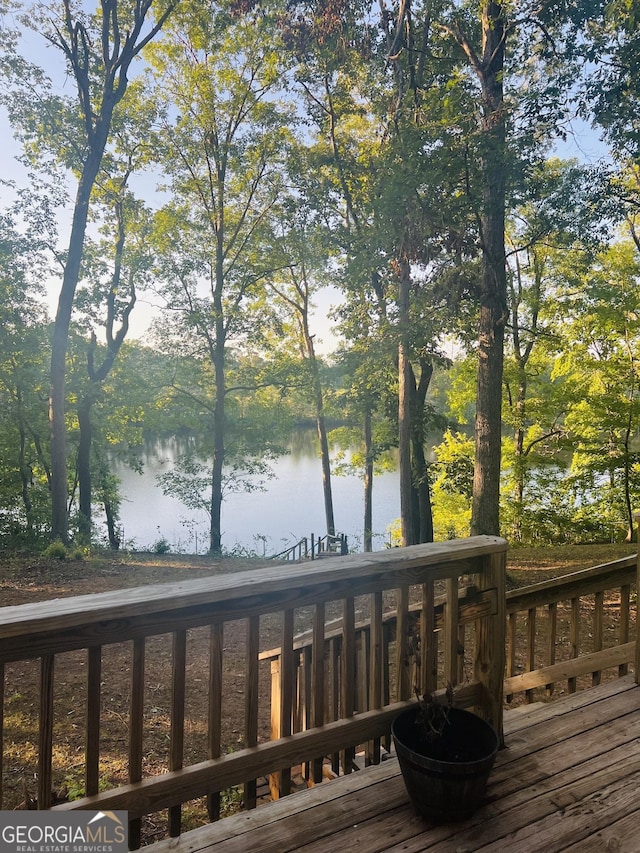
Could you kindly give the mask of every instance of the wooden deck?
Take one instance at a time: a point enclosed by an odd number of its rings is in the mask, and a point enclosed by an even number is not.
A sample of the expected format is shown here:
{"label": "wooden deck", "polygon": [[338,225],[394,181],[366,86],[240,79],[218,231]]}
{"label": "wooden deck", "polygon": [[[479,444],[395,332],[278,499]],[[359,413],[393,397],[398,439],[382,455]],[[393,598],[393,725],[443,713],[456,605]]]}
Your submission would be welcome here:
{"label": "wooden deck", "polygon": [[201,850],[216,853],[281,853],[303,850],[307,853],[410,853],[420,851],[451,853],[507,850],[519,853],[568,851],[579,853],[610,851],[637,853],[640,849],[640,691],[630,675],[598,687],[541,704],[508,711],[505,716],[505,748],[499,754],[488,787],[486,803],[470,821],[457,825],[431,826],[415,815],[409,803],[395,757],[381,764],[322,785],[154,845],[152,853],[196,853]]}

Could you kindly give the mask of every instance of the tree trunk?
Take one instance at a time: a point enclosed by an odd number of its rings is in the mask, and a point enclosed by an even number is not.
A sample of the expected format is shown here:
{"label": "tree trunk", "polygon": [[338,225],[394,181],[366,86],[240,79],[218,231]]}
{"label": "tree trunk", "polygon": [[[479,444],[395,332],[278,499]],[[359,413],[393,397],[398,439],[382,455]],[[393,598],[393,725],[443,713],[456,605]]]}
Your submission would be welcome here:
{"label": "tree trunk", "polygon": [[294,264],[289,269],[294,295],[290,295],[271,284],[274,290],[295,313],[299,327],[301,352],[308,364],[311,377],[311,388],[320,448],[325,516],[327,535],[335,536],[335,527],[331,480],[331,464],[324,411],[323,391],[318,362],[315,355],[314,338],[310,331],[309,322],[310,294],[310,286],[304,262],[301,262],[299,271]]}
{"label": "tree trunk", "polygon": [[222,549],[221,513],[223,496],[223,485],[225,450],[225,414],[224,363],[224,352],[222,348],[215,365],[216,381],[216,399],[213,419],[214,439],[214,447],[212,467],[210,539],[209,550],[211,554],[220,554]]}
{"label": "tree trunk", "polygon": [[505,27],[502,3],[486,2],[482,3],[483,60],[476,68],[482,90],[482,151],[481,164],[483,195],[480,222],[482,257],[482,281],[478,341],[477,405],[475,431],[475,455],[471,531],[472,535],[485,534],[499,535],[500,466],[501,462],[501,417],[505,322],[507,310],[505,250],[505,187],[506,155],[502,76],[503,72]]}
{"label": "tree trunk", "polygon": [[117,517],[113,505],[109,499],[105,495],[104,503],[104,507],[107,525],[108,539],[110,546],[114,550],[119,550],[121,543],[117,528]]}
{"label": "tree trunk", "polygon": [[[71,315],[80,273],[91,193],[100,167],[111,128],[114,109],[125,93],[127,86],[127,71],[134,58],[158,32],[174,8],[171,1],[140,39],[147,12],[151,4],[136,0],[127,34],[121,31],[117,0],[103,6],[101,33],[101,47],[95,46],[98,53],[94,56],[91,37],[79,19],[74,21],[69,0],[64,1],[66,35],[58,32],[58,45],[66,56],[72,69],[77,87],[81,113],[86,132],[87,155],[82,165],[73,214],[68,250],[53,331],[50,378],[49,416],[51,429],[51,538],[68,543],[67,475],[66,456],[65,399],[66,356]],[[103,62],[104,77],[100,82],[99,103],[93,103],[93,84],[89,69],[97,60]]]}
{"label": "tree trunk", "polygon": [[409,319],[409,300],[410,272],[408,260],[406,258],[399,261],[399,321],[400,331],[398,349],[398,413],[399,435],[400,484],[401,540],[403,546],[416,544],[413,504],[413,487],[411,453],[411,390],[413,382],[408,350],[407,334]]}
{"label": "tree trunk", "polygon": [[372,542],[372,498],[374,471],[373,456],[372,425],[372,415],[370,407],[367,405],[364,416],[365,467],[364,480],[364,553],[373,551]]}
{"label": "tree trunk", "polygon": [[22,414],[20,414],[18,426],[20,438],[19,465],[22,500],[25,512],[26,524],[27,533],[30,537],[33,531],[32,516],[32,503],[30,495],[30,488],[32,484],[32,473],[26,459],[26,453],[27,435],[23,423]]}
{"label": "tree trunk", "polygon": [[77,459],[77,472],[79,492],[79,536],[81,543],[85,545],[89,543],[91,539],[92,511],[91,513],[92,497],[91,460],[92,428],[91,415],[92,400],[89,393],[78,404],[77,411],[79,430],[79,441]]}
{"label": "tree trunk", "polygon": [[98,458],[97,475],[99,496],[105,512],[108,539],[110,548],[114,550],[119,550],[121,543],[121,531],[118,526],[119,516],[119,504],[116,478],[111,475],[105,459]]}
{"label": "tree trunk", "polygon": [[65,405],[66,357],[70,322],[76,288],[79,279],[91,193],[98,171],[106,142],[106,134],[98,139],[85,163],[79,183],[76,197],[67,257],[53,330],[50,377],[49,415],[51,431],[51,539],[68,543],[67,479]]}
{"label": "tree trunk", "polygon": [[322,387],[319,369],[315,354],[312,337],[308,332],[305,321],[305,343],[312,373],[317,429],[320,445],[324,504],[327,535],[331,536],[335,535],[335,526],[332,496],[331,475],[331,466],[325,418],[324,413]]}
{"label": "tree trunk", "polygon": [[427,393],[433,373],[433,365],[425,359],[421,357],[420,362],[421,373],[419,383],[415,382],[415,373],[411,370],[412,408],[412,423],[411,427],[412,443],[412,464],[416,511],[414,518],[416,541],[420,543],[433,542],[433,520],[427,460],[424,451],[425,437],[424,410]]}
{"label": "tree trunk", "polygon": [[633,450],[631,445],[634,421],[635,378],[635,364],[632,355],[630,359],[631,375],[631,386],[629,396],[629,410],[624,439],[624,488],[625,506],[628,528],[626,541],[634,543],[637,539],[637,531],[634,522],[634,515],[631,491],[631,485],[633,461]]}
{"label": "tree trunk", "polygon": [[[224,221],[220,212],[221,219],[218,227],[216,253],[215,283],[213,297],[215,316],[215,338],[211,355],[215,378],[215,402],[213,418],[214,443],[212,469],[210,513],[210,532],[209,553],[221,555],[222,550],[221,512],[223,497],[223,479],[224,475],[226,415],[225,411],[226,399],[226,356],[225,352],[226,336],[222,298],[224,287]],[[220,191],[219,210],[223,210],[222,190]]]}

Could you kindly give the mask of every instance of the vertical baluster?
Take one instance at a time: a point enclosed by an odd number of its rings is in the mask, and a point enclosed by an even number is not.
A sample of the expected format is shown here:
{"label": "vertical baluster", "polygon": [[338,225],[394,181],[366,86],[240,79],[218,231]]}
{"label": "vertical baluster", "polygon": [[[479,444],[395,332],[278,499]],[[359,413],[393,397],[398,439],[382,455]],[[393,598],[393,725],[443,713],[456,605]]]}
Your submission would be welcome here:
{"label": "vertical baluster", "polygon": [[[270,710],[271,732],[271,740],[278,740],[282,735],[282,711],[281,700],[282,696],[281,673],[281,653],[271,661],[271,706]],[[271,799],[274,801],[279,799],[281,795],[281,771],[276,771],[268,775],[269,785]]]}
{"label": "vertical baluster", "polygon": [[[293,700],[296,672],[295,658],[293,650],[293,610],[285,610],[282,619],[282,647],[280,655],[280,737],[289,737],[293,730]],[[280,790],[281,795],[291,793],[291,768],[282,771]]]}
{"label": "vertical baluster", "polygon": [[[295,676],[295,663],[293,647],[294,621],[294,614],[292,610],[286,610],[283,616],[282,642],[280,664],[280,678],[281,696],[280,700],[281,712],[281,737],[287,737],[291,735],[293,722],[293,703]],[[282,769],[280,780],[280,794],[285,795],[291,792],[291,768]]]}
{"label": "vertical baluster", "polygon": [[427,581],[422,586],[422,604],[420,616],[420,690],[421,694],[434,692],[437,688],[437,648],[435,631],[434,606],[434,586],[433,581]]}
{"label": "vertical baluster", "polygon": [[[222,700],[223,643],[223,623],[213,623],[210,627],[209,656],[208,709],[208,727],[207,738],[208,758],[213,759],[218,758],[221,754]],[[214,792],[208,795],[207,802],[209,819],[214,822],[220,818],[220,792]]]}
{"label": "vertical baluster", "polygon": [[[323,602],[315,605],[313,620],[312,672],[312,728],[323,726],[325,705],[324,697],[325,675],[325,606]],[[323,756],[313,758],[312,769],[312,779],[315,785],[322,781]]]}
{"label": "vertical baluster", "polygon": [[[580,600],[578,596],[571,600],[570,635],[569,639],[570,647],[570,658],[577,658],[579,654],[580,618]],[[572,677],[568,679],[568,693],[574,693],[577,689],[577,677]]]}
{"label": "vertical baluster", "polygon": [[459,615],[458,578],[451,578],[446,580],[446,595],[444,637],[445,681],[453,686],[457,685],[458,665],[458,627]]}
{"label": "vertical baluster", "polygon": [[[507,629],[507,655],[506,672],[508,678],[516,674],[517,633],[517,621],[518,615],[515,611],[508,614]],[[509,694],[505,697],[507,702],[511,702],[513,698],[513,694]]]}
{"label": "vertical baluster", "polygon": [[[529,608],[527,615],[527,648],[525,666],[525,672],[533,672],[536,668],[536,608]],[[534,699],[534,690],[527,690],[525,693],[527,703],[531,703]]]}
{"label": "vertical baluster", "polygon": [[[145,638],[134,640],[133,648],[130,719],[129,724],[129,763],[128,774],[130,783],[140,782],[142,775],[144,712],[145,642]],[[129,822],[129,845],[131,849],[139,849],[141,841],[141,820],[137,818]]]}
{"label": "vertical baluster", "polygon": [[[392,642],[392,635],[393,629],[391,620],[384,620],[382,627],[382,634],[383,638],[382,643],[382,702],[383,706],[389,704],[391,700],[391,664],[390,649]],[[385,735],[383,740],[384,746],[387,751],[391,751],[391,733],[390,729]]]}
{"label": "vertical baluster", "polygon": [[[547,662],[550,666],[555,664],[556,658],[557,632],[557,603],[553,602],[548,605],[548,647]],[[555,683],[551,682],[546,685],[546,696],[551,697],[554,690]]]}
{"label": "vertical baluster", "polygon": [[295,689],[296,693],[293,720],[293,732],[298,732],[304,730],[304,705],[303,686],[304,664],[304,650],[299,650],[295,655]]}
{"label": "vertical baluster", "polygon": [[302,689],[303,693],[302,704],[303,717],[302,726],[302,730],[307,731],[311,726],[312,700],[312,650],[311,646],[307,644],[304,648],[302,654]]}
{"label": "vertical baluster", "polygon": [[397,623],[396,646],[396,660],[397,700],[402,701],[410,698],[413,694],[413,686],[410,681],[410,676],[408,662],[409,623],[408,619],[409,607],[409,591],[408,586],[404,585],[396,591]]}
{"label": "vertical baluster", "polygon": [[[182,769],[184,753],[184,728],[185,706],[186,676],[186,630],[180,630],[173,633],[172,676],[171,705],[171,723],[169,765],[170,771]],[[168,820],[169,836],[174,837],[180,835],[181,825],[181,804],[168,808]]]}
{"label": "vertical baluster", "polygon": [[[622,645],[629,642],[630,628],[630,585],[621,586],[620,595],[619,635],[619,644]],[[618,667],[618,674],[620,678],[628,673],[628,664],[624,663]]]}
{"label": "vertical baluster", "polygon": [[[601,651],[603,646],[603,629],[604,607],[604,591],[599,591],[595,593],[594,606],[593,629],[593,652]],[[600,684],[601,680],[601,671],[597,670],[592,673],[592,686],[596,686]]]}
{"label": "vertical baluster", "polygon": [[[383,685],[382,680],[383,625],[382,627],[383,606],[382,593],[377,591],[370,596],[371,627],[370,638],[370,645],[371,649],[369,687],[370,685],[369,706],[371,710],[382,708]],[[378,764],[380,760],[380,750],[381,742],[379,737],[367,743],[367,754],[366,758],[367,764]]]}
{"label": "vertical baluster", "polygon": [[[355,709],[354,693],[355,685],[355,609],[353,597],[349,597],[344,600],[343,611],[342,665],[341,694],[341,718],[347,719],[353,716]],[[354,747],[350,746],[345,748],[342,754],[342,765],[344,775],[352,772],[355,753]]]}
{"label": "vertical baluster", "polygon": [[[292,732],[293,700],[295,670],[293,646],[294,615],[292,610],[288,610],[283,613],[281,649],[279,658],[272,662],[272,690],[271,727],[273,739],[290,736]],[[269,781],[272,799],[276,800],[290,793],[291,789],[291,768],[284,768],[279,771],[270,774]]]}
{"label": "vertical baluster", "polygon": [[458,630],[458,654],[457,677],[457,683],[463,683],[465,679],[465,660],[466,638],[466,629],[464,625],[459,625]]}
{"label": "vertical baluster", "polygon": [[[307,731],[311,725],[312,703],[312,647],[307,643],[302,649],[300,657],[301,665],[299,669],[299,681],[298,685],[299,693],[300,730]],[[302,776],[308,783],[311,778],[311,768],[309,762],[305,761],[302,765]]]}
{"label": "vertical baluster", "polygon": [[362,712],[368,710],[369,661],[370,657],[369,650],[370,633],[368,626],[364,626],[357,629],[355,644],[356,653],[355,662],[355,711]]}
{"label": "vertical baluster", "polygon": [[[259,644],[259,616],[252,616],[247,621],[247,649],[245,691],[245,747],[252,747],[257,745],[258,729],[258,695],[259,689],[258,666]],[[244,802],[247,809],[255,808],[257,803],[257,780],[253,779],[245,781],[244,790]]]}
{"label": "vertical baluster", "polygon": [[52,780],[52,756],[54,709],[54,656],[50,654],[41,657],[40,692],[39,745],[38,766],[38,809],[49,809],[51,804]]}
{"label": "vertical baluster", "polygon": [[87,649],[87,706],[85,760],[85,789],[88,796],[97,794],[99,789],[99,761],[100,739],[101,697],[101,679],[102,649],[98,645]]}
{"label": "vertical baluster", "polygon": [[[330,694],[331,698],[329,708],[329,721],[337,721],[339,717],[340,691],[341,636],[331,637],[329,648],[330,662]],[[339,752],[334,752],[331,756],[331,766],[334,774],[338,775],[340,771],[340,757]]]}

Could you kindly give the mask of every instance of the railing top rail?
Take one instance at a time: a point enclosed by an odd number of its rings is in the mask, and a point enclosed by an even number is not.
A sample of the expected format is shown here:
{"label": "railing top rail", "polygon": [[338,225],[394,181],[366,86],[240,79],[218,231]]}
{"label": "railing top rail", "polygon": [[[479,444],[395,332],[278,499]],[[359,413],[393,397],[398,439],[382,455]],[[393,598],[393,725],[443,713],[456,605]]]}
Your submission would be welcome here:
{"label": "railing top rail", "polygon": [[[227,620],[277,609],[302,606],[320,599],[328,600],[391,587],[395,583],[414,583],[425,579],[425,569],[433,568],[428,577],[435,580],[460,575],[461,563],[507,550],[506,540],[492,536],[478,536],[465,539],[387,550],[369,554],[356,554],[301,566],[277,566],[208,578],[86,595],[0,608],[0,657],[4,657],[1,647],[13,638],[64,632],[69,636],[84,626],[107,623],[120,625],[119,639],[157,632],[161,624],[166,632],[173,629],[172,620],[184,617],[185,612],[201,613],[206,610],[206,618]],[[67,648],[83,647],[87,640],[79,638]],[[100,643],[99,630],[93,642]],[[132,620],[139,622],[134,631]]]}
{"label": "railing top rail", "polygon": [[308,541],[308,537],[303,537],[294,544],[275,554],[269,555],[266,559],[272,560],[285,559],[289,554],[294,552],[298,549],[303,545],[307,546],[306,545]]}
{"label": "railing top rail", "polygon": [[514,612],[530,606],[530,602],[534,599],[538,605],[570,598],[576,595],[585,595],[589,593],[610,588],[624,582],[634,582],[637,560],[637,555],[630,555],[623,558],[593,567],[571,573],[513,590],[507,591],[507,613]]}

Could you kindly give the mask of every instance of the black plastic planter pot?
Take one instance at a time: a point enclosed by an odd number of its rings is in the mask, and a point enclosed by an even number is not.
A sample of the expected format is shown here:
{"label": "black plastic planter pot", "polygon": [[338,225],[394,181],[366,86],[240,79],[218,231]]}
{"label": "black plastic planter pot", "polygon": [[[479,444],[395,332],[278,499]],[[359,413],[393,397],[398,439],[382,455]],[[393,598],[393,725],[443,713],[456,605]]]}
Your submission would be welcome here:
{"label": "black plastic planter pot", "polygon": [[480,804],[485,794],[486,786],[499,746],[498,736],[489,724],[473,713],[452,707],[448,712],[449,719],[442,736],[434,743],[425,738],[422,727],[416,723],[417,708],[404,711],[392,723],[392,733],[404,781],[411,800],[418,813],[432,823],[445,823],[461,821],[470,817]]}

